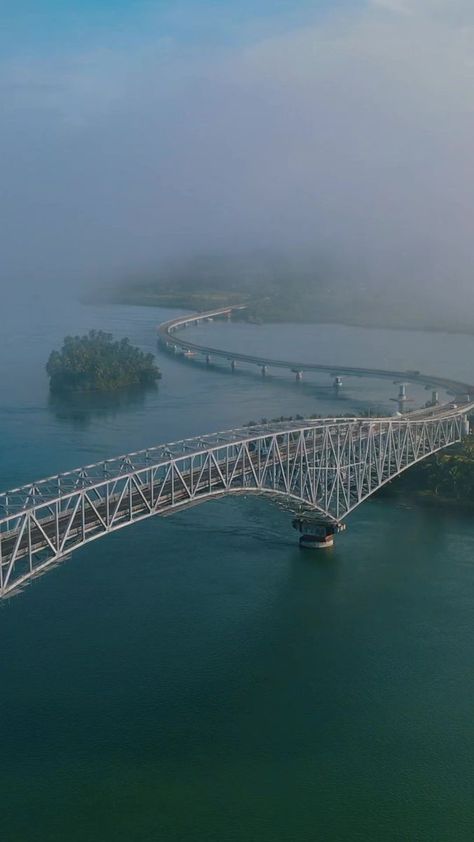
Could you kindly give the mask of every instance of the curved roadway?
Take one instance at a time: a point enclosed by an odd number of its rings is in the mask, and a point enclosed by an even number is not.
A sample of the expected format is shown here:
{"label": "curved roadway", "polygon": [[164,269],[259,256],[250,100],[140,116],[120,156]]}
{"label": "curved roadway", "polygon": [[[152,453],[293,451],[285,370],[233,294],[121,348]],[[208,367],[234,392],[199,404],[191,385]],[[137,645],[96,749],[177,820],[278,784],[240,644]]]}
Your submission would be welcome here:
{"label": "curved roadway", "polygon": [[[433,388],[440,388],[455,396],[457,402],[468,411],[474,407],[474,385],[448,378],[424,374],[418,371],[409,370],[405,371],[323,364],[277,359],[229,351],[188,341],[176,333],[189,325],[216,318],[229,317],[235,312],[245,309],[245,305],[237,305],[178,317],[163,323],[158,328],[159,344],[166,350],[175,352],[179,348],[185,353],[198,354],[208,357],[224,359],[232,363],[240,362],[265,368],[282,368],[294,372],[313,371],[326,372],[334,376],[342,375],[386,379],[393,381],[418,383]],[[446,411],[446,404],[435,407],[426,407],[415,412],[418,414],[425,413],[431,415]]]}

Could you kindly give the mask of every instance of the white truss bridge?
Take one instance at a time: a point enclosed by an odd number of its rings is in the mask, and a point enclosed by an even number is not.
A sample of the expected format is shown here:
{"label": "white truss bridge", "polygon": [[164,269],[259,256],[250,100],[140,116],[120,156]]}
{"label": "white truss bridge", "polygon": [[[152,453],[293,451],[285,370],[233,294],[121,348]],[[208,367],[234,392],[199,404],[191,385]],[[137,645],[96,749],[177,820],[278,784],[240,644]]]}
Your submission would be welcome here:
{"label": "white truss bridge", "polygon": [[163,445],[90,465],[0,494],[0,597],[6,597],[83,545],[144,519],[157,515],[167,515],[193,505],[231,494],[260,494],[284,502],[297,513],[337,526],[358,506],[386,483],[424,458],[461,440],[469,428],[467,417],[474,403],[466,400],[463,404],[435,407],[392,418],[337,418],[301,421],[246,427]]}

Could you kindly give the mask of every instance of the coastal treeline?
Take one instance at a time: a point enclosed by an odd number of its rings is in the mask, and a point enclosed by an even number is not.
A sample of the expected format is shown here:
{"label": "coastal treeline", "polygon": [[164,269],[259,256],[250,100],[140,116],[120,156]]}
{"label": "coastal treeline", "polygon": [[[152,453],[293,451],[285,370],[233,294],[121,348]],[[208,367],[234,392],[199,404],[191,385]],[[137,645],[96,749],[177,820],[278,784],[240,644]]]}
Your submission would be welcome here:
{"label": "coastal treeline", "polygon": [[247,307],[238,317],[259,322],[300,322],[421,329],[473,333],[473,326],[469,313],[456,315],[435,301],[428,300],[407,281],[394,284],[369,275],[363,266],[353,261],[348,262],[340,255],[304,251],[292,252],[265,249],[244,253],[201,254],[162,262],[154,268],[117,279],[113,285],[90,291],[87,300],[187,309],[195,311],[241,304]]}
{"label": "coastal treeline", "polygon": [[473,505],[474,499],[474,436],[470,435],[461,443],[438,453],[413,467],[393,483],[393,491],[415,493],[428,498],[443,500],[451,500],[464,504]]}
{"label": "coastal treeline", "polygon": [[67,336],[60,351],[53,350],[45,367],[50,380],[51,392],[109,391],[128,387],[145,387],[153,384],[161,377],[161,373],[151,353],[145,353],[131,344],[128,338],[114,340],[112,334],[99,330],[92,330],[84,336]]}

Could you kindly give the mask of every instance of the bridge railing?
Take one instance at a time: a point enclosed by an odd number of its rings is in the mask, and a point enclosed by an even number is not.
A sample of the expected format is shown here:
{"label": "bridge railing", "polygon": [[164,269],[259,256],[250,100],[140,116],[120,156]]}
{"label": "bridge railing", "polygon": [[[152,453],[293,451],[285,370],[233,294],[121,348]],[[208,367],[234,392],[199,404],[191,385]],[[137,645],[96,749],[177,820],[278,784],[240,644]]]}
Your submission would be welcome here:
{"label": "bridge railing", "polygon": [[231,493],[262,493],[291,501],[296,510],[304,508],[332,521],[339,521],[383,484],[427,455],[460,440],[465,431],[463,412],[451,411],[442,417],[407,419],[331,419],[247,429],[221,433],[138,452],[114,461],[118,471],[112,475],[103,476],[103,462],[69,473],[69,486],[63,484],[64,475],[25,487],[16,503],[23,502],[23,508],[12,508],[0,518],[0,595],[7,594],[80,546],[139,520],[158,514],[167,514],[198,502]]}
{"label": "bridge railing", "polygon": [[245,304],[232,306],[180,316],[158,325],[159,342],[166,348],[172,347],[196,353],[267,368],[282,368],[295,372],[311,371],[343,374],[347,376],[387,379],[397,382],[404,381],[425,385],[426,387],[441,388],[454,395],[465,397],[464,402],[474,395],[474,386],[451,378],[425,374],[416,370],[389,370],[370,367],[357,367],[338,364],[329,364],[269,358],[258,354],[254,355],[218,348],[184,338],[178,331],[182,328],[225,315],[229,316],[234,312],[247,309]]}

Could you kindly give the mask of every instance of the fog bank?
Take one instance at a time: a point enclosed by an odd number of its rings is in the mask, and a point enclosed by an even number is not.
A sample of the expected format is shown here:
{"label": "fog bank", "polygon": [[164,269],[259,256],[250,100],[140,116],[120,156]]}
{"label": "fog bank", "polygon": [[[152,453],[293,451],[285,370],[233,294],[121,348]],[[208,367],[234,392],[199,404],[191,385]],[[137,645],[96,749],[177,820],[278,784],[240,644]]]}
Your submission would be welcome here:
{"label": "fog bank", "polygon": [[19,54],[3,62],[0,95],[4,121],[1,139],[1,285],[97,283],[197,253],[248,253],[256,249],[310,255],[328,262],[344,277],[384,291],[417,291],[417,300],[435,299],[438,306],[461,312],[474,303],[472,288],[474,193],[472,186],[474,135],[474,8],[463,0],[374,0],[361,10],[330,17],[276,37],[257,35],[243,44],[199,49],[161,38],[159,31],[125,48],[29,57]]}

